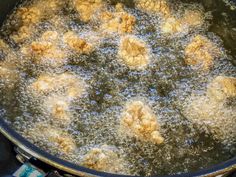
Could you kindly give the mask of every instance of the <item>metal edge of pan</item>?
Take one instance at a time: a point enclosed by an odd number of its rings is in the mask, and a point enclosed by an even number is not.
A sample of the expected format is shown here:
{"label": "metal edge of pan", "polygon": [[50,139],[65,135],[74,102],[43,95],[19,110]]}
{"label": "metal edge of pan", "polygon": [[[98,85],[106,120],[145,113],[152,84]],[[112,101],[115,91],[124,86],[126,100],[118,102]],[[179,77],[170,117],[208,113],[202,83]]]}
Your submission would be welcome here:
{"label": "metal edge of pan", "polygon": [[[94,176],[115,177],[130,177],[132,176],[124,175],[112,174],[110,173],[100,172],[93,170],[77,165],[73,164],[69,162],[58,158],[42,150],[34,145],[24,138],[11,128],[8,125],[1,117],[0,120],[0,132],[5,136],[14,144],[31,155],[35,158],[39,160],[60,170],[73,175],[84,176]],[[236,169],[236,157],[234,157],[234,158],[208,168],[191,173],[186,173],[170,176],[168,177],[185,177],[206,176],[214,176],[221,175]]]}

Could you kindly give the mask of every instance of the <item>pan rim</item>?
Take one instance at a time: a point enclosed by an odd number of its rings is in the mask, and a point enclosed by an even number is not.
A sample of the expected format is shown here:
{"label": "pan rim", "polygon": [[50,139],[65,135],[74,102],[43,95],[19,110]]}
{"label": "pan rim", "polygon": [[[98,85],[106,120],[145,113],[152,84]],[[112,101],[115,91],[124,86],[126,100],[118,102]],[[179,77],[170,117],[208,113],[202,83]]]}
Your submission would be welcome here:
{"label": "pan rim", "polygon": [[[33,157],[40,161],[49,165],[66,173],[67,173],[78,176],[79,175],[89,175],[107,177],[133,177],[129,175],[122,175],[103,172],[98,171],[87,168],[82,166],[76,165],[72,163],[65,160],[63,160],[41,149],[30,142],[14,130],[1,118],[0,119],[0,132],[15,145],[23,150]],[[175,175],[159,176],[154,176],[157,177],[186,177],[209,176],[214,176],[222,174],[229,172],[234,169],[236,169],[236,156],[233,158],[218,164],[209,167],[198,171],[179,174]]]}

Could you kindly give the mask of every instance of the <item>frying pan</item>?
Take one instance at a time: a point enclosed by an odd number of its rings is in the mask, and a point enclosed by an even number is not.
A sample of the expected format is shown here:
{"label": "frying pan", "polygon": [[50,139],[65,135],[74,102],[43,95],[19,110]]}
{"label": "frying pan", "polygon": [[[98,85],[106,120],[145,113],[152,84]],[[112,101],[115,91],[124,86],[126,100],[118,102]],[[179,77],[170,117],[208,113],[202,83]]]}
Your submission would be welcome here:
{"label": "frying pan", "polygon": [[[23,154],[28,157],[32,159],[36,159],[49,165],[60,172],[64,174],[70,174],[78,176],[107,176],[113,177],[125,176],[123,175],[118,175],[102,172],[100,172],[76,165],[58,158],[40,149],[28,141],[8,126],[8,124],[4,121],[3,117],[0,117],[0,132],[7,138],[17,147],[18,151],[24,152]],[[229,160],[208,168],[196,172],[192,172],[183,174],[173,175],[176,176],[183,177],[206,176],[214,176],[226,174],[236,169],[236,156]],[[234,30],[226,29],[222,30],[219,25],[218,29],[216,28],[214,32],[223,38],[225,46],[229,48],[234,56],[236,56],[236,25]],[[0,26],[4,20],[7,16],[18,3],[20,3],[20,0],[0,0]],[[210,8],[213,9],[213,15],[217,16],[219,14],[227,8],[224,3],[220,0],[203,0],[202,2],[206,9]],[[236,11],[227,10],[233,24],[236,24]],[[220,19],[216,22],[220,24],[224,19]],[[236,1],[232,1],[232,3],[236,3]],[[216,7],[222,7],[220,9]]]}

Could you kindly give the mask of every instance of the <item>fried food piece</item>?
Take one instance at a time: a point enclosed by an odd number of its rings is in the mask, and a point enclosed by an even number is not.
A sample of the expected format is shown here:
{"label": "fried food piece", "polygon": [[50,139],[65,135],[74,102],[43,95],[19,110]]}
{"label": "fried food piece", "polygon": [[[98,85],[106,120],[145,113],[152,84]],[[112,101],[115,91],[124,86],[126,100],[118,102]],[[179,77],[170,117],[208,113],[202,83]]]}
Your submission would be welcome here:
{"label": "fried food piece", "polygon": [[47,74],[42,75],[34,82],[30,85],[30,88],[38,95],[46,95],[50,93],[50,92],[54,92],[62,90],[68,98],[73,99],[81,97],[84,92],[85,88],[85,85],[83,81],[74,74],[70,73],[62,73],[64,74],[54,75],[45,75]]}
{"label": "fried food piece", "polygon": [[[46,16],[50,17],[52,15],[54,16],[56,12],[57,12],[64,6],[66,1],[56,0],[49,0],[51,1],[45,0],[40,0],[38,5],[37,3],[36,5],[39,9],[43,9],[42,10],[45,15]],[[47,7],[45,9],[45,5],[46,3]]]}
{"label": "fried food piece", "polygon": [[98,11],[103,7],[104,3],[103,4],[102,0],[74,0],[74,4],[75,8],[79,14],[80,15],[80,19],[84,22],[89,22],[96,13]]}
{"label": "fried food piece", "polygon": [[185,49],[185,61],[187,65],[195,66],[196,65],[200,65],[204,70],[208,70],[209,69],[213,66],[214,62],[214,59],[220,56],[220,51],[218,47],[208,39],[206,37],[199,35],[198,35],[193,38],[193,39],[187,46]]}
{"label": "fried food piece", "polygon": [[123,10],[123,6],[121,4],[117,4],[116,7],[117,12],[111,13],[113,12],[106,11],[101,13],[100,18],[102,22],[102,26],[101,27],[104,31],[111,32],[115,32],[121,34],[128,33],[132,33],[133,30],[136,22],[136,20],[134,16],[128,13]]}
{"label": "fried food piece", "polygon": [[104,145],[98,148],[94,148],[92,149],[83,157],[81,165],[85,166],[85,167],[99,171],[101,171],[113,173],[122,173],[120,172],[124,171],[124,163],[122,158],[118,155],[116,147]]}
{"label": "fried food piece", "polygon": [[45,31],[42,35],[41,39],[45,41],[52,41],[50,42],[57,41],[59,37],[59,36],[58,32],[54,31]]}
{"label": "fried food piece", "polygon": [[213,101],[207,97],[205,96],[191,96],[187,102],[186,100],[185,106],[184,115],[192,122],[197,125],[200,130],[204,131],[209,134],[210,133],[214,138],[215,139],[220,141],[224,144],[231,144],[233,141],[235,144],[236,128],[236,124],[234,123],[236,120],[235,107],[226,107],[224,103],[222,102],[217,101]]}
{"label": "fried food piece", "polygon": [[132,36],[127,36],[123,38],[122,37],[120,44],[118,54],[126,65],[130,67],[132,69],[142,69],[144,68],[150,63],[149,58],[149,51],[146,45],[143,41]]}
{"label": "fried food piece", "polygon": [[43,36],[36,41],[34,41],[28,46],[24,46],[21,50],[22,53],[27,56],[31,58],[35,63],[42,64],[49,64],[52,66],[59,66],[64,64],[67,60],[67,56],[65,52],[66,51],[61,50],[60,46],[59,45],[59,36],[57,32],[55,31],[47,31],[43,34],[41,35]]}
{"label": "fried food piece", "polygon": [[167,1],[165,0],[137,0],[136,7],[137,5],[137,8],[146,12],[153,13],[159,13],[163,15],[165,17],[169,17],[170,15],[171,14],[169,5]]}
{"label": "fried food piece", "polygon": [[18,66],[18,62],[15,55],[13,50],[11,49],[9,45],[4,42],[4,41],[0,39],[0,83],[3,83],[4,87],[11,88],[13,88],[14,87],[16,82],[19,81],[20,75],[19,76]]}
{"label": "fried food piece", "polygon": [[199,11],[187,10],[182,18],[177,19],[179,18],[171,17],[167,18],[161,27],[162,32],[168,34],[173,34],[187,32],[190,28],[202,25],[203,23],[203,17],[201,12]]}
{"label": "fried food piece", "polygon": [[16,82],[18,81],[20,76],[19,77],[19,73],[15,66],[10,63],[4,62],[0,62],[0,83],[4,83],[4,87],[11,88],[13,88],[14,87]]}
{"label": "fried food piece", "polygon": [[43,141],[47,141],[44,143],[49,143],[47,142],[54,143],[50,145],[53,146],[55,146],[59,148],[60,152],[62,152],[65,154],[73,153],[76,149],[76,145],[75,142],[71,136],[66,132],[61,131],[60,129],[52,127],[53,126],[42,124],[44,123],[38,123],[35,127],[35,128],[30,131],[29,132],[31,136],[38,137]]}
{"label": "fried food piece", "polygon": [[66,97],[55,95],[51,96],[49,96],[44,102],[44,106],[47,111],[54,120],[67,125],[71,122],[72,116],[70,110],[70,103],[67,97]]}
{"label": "fried food piece", "polygon": [[141,101],[132,101],[127,104],[125,109],[122,115],[120,124],[122,132],[127,134],[128,136],[137,138],[138,139],[145,142],[151,142],[155,144],[159,144],[163,143],[164,139],[161,135],[160,132],[160,127],[155,114],[154,114],[149,106],[145,105],[145,103]]}
{"label": "fried food piece", "polygon": [[65,42],[69,47],[75,51],[80,54],[88,54],[92,52],[93,50],[93,49],[92,45],[87,42],[86,40],[79,38],[79,36],[77,36],[74,32],[70,31],[64,34],[64,40]]}
{"label": "fried food piece", "polygon": [[183,31],[184,27],[181,21],[182,20],[177,19],[173,17],[169,17],[171,18],[167,18],[167,19],[163,25],[162,25],[161,29],[163,33],[173,34],[178,33]]}
{"label": "fried food piece", "polygon": [[4,40],[0,39],[0,50],[5,53],[9,51],[10,48],[9,45],[4,42]]}
{"label": "fried food piece", "polygon": [[199,26],[203,24],[203,18],[204,20],[202,13],[200,11],[196,10],[186,10],[184,15],[182,19],[181,18],[182,23],[187,25],[191,27]]}
{"label": "fried food piece", "polygon": [[10,37],[10,38],[14,40],[14,42],[18,44],[21,43],[22,43],[31,38],[33,34],[33,30],[31,26],[21,26],[17,32],[12,34]]}
{"label": "fried food piece", "polygon": [[232,77],[218,76],[208,85],[207,91],[207,95],[211,98],[217,101],[223,101],[229,98],[236,98],[236,78]]}
{"label": "fried food piece", "polygon": [[26,25],[26,26],[29,25],[35,24],[39,22],[42,18],[42,14],[40,10],[36,7],[21,7],[23,8],[19,8],[16,14],[16,18],[17,17],[20,19],[23,26]]}

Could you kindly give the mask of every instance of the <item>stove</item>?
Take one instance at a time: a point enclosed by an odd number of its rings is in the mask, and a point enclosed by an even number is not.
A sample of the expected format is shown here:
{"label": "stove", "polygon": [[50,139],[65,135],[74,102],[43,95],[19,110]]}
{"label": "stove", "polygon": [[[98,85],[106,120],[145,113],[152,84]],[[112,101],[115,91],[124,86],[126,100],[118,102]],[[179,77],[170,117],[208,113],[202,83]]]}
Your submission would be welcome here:
{"label": "stove", "polygon": [[[25,167],[20,161],[21,161],[17,155],[16,151],[15,146],[0,133],[0,177],[28,177],[29,175],[19,175],[17,172],[21,169]],[[43,177],[63,177],[63,174],[62,176],[58,174],[54,168],[40,162],[36,160],[32,160],[31,159],[30,164],[33,164],[32,168],[34,168],[36,166],[43,170]],[[236,177],[236,172],[233,172],[233,173],[222,177]],[[32,177],[41,176],[39,175],[31,175],[29,176]],[[30,167],[31,169],[31,166],[27,166],[28,168]]]}

